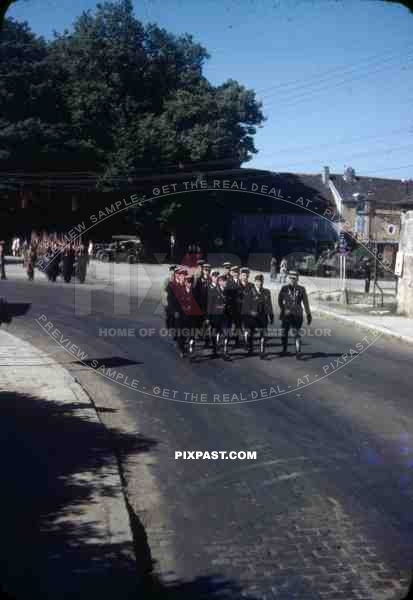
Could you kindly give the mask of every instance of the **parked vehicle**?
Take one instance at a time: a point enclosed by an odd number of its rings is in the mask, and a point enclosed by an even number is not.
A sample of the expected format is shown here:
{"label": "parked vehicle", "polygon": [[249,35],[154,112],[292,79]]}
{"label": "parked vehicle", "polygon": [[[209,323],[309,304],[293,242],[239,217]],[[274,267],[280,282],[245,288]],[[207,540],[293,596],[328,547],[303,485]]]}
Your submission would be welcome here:
{"label": "parked vehicle", "polygon": [[142,254],[143,249],[142,244],[139,240],[127,240],[120,242],[115,242],[110,244],[99,253],[99,259],[105,262],[126,262],[132,264],[137,262]]}

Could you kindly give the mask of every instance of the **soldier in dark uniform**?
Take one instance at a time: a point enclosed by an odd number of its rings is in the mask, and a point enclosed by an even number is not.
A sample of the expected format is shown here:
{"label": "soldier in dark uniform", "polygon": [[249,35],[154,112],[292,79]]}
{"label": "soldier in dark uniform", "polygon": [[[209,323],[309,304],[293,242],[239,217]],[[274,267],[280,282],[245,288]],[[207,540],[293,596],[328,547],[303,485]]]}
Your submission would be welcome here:
{"label": "soldier in dark uniform", "polygon": [[308,325],[312,323],[312,318],[307,293],[303,286],[298,285],[298,274],[295,270],[288,273],[288,284],[282,287],[279,293],[278,301],[280,309],[280,319],[282,322],[282,344],[283,348],[282,353],[284,356],[287,352],[289,328],[292,328],[294,333],[296,349],[296,357],[298,360],[301,356],[301,340],[299,331],[303,323],[303,306],[305,311]]}
{"label": "soldier in dark uniform", "polygon": [[250,272],[248,268],[242,268],[240,272],[240,279],[238,291],[238,309],[240,317],[242,334],[243,332],[244,341],[249,353],[252,352],[252,339],[249,333],[249,328],[250,322],[248,313],[250,304],[250,296],[252,292],[253,286],[249,281]]}
{"label": "soldier in dark uniform", "polygon": [[230,274],[231,278],[227,280],[227,295],[232,324],[232,329],[235,330],[236,338],[236,343],[240,346],[242,337],[241,324],[241,314],[240,289],[240,271],[239,267],[235,265],[231,267]]}
{"label": "soldier in dark uniform", "polygon": [[52,246],[49,265],[48,266],[48,270],[50,281],[55,282],[57,278],[59,273],[59,269],[61,258],[60,249],[57,243],[55,241]]}
{"label": "soldier in dark uniform", "polygon": [[73,268],[75,260],[75,253],[73,249],[69,243],[65,248],[63,254],[63,275],[65,283],[69,283],[71,280],[73,272]]}
{"label": "soldier in dark uniform", "polygon": [[37,261],[37,247],[35,243],[32,243],[29,247],[26,253],[26,270],[29,281],[33,281],[34,277],[34,272]]}
{"label": "soldier in dark uniform", "polygon": [[231,268],[232,266],[230,262],[224,262],[222,266],[223,270],[223,274],[226,279],[229,280],[231,277]]}
{"label": "soldier in dark uniform", "polygon": [[215,270],[211,272],[209,289],[214,288],[217,286],[218,282],[218,278],[220,275],[219,271],[218,271]]}
{"label": "soldier in dark uniform", "polygon": [[200,317],[202,316],[202,312],[193,294],[193,277],[190,275],[184,275],[184,284],[179,294],[179,302],[180,306],[179,310],[178,327],[178,334],[177,339],[181,357],[183,358],[187,349],[190,356],[194,354],[196,334]]}
{"label": "soldier in dark uniform", "polygon": [[88,255],[86,247],[82,243],[77,252],[77,264],[76,273],[80,283],[84,283],[85,281],[87,269],[88,261]]}
{"label": "soldier in dark uniform", "polygon": [[226,289],[229,282],[224,275],[220,275],[217,279],[217,285],[210,287],[208,298],[208,320],[211,326],[213,352],[216,357],[221,339],[223,336],[224,344],[224,359],[229,360],[229,340],[231,329],[231,319],[230,308]]}
{"label": "soldier in dark uniform", "polygon": [[254,284],[250,292],[246,297],[244,303],[243,317],[244,327],[247,333],[247,346],[249,353],[252,353],[254,333],[258,330],[260,341],[260,358],[264,358],[265,346],[265,338],[268,322],[273,325],[274,317],[270,290],[263,288],[264,278],[262,274],[255,275]]}
{"label": "soldier in dark uniform", "polygon": [[168,289],[170,285],[175,278],[175,272],[177,269],[176,265],[171,265],[169,268],[169,272],[168,276],[161,285],[161,301],[164,308],[165,314],[165,325],[167,330],[169,331],[174,328],[173,321],[173,313],[168,305]]}
{"label": "soldier in dark uniform", "polygon": [[206,322],[207,318],[208,298],[208,293],[211,281],[210,275],[211,271],[211,265],[208,263],[203,263],[201,274],[193,283],[193,294],[196,301],[197,302],[201,312],[198,320],[197,327],[202,333],[202,337],[204,337],[205,344],[207,347],[209,343],[209,339],[207,335],[207,327]]}
{"label": "soldier in dark uniform", "polygon": [[180,298],[182,294],[184,284],[185,276],[188,275],[188,271],[182,267],[178,267],[175,271],[173,276],[166,289],[166,299],[169,315],[170,313],[170,323],[172,327],[173,338],[176,343],[178,340],[178,333],[180,310],[181,312]]}
{"label": "soldier in dark uniform", "polygon": [[199,260],[197,260],[195,270],[193,274],[194,280],[194,286],[196,282],[202,275],[203,269],[203,267],[204,263],[205,265],[205,261],[201,259]]}

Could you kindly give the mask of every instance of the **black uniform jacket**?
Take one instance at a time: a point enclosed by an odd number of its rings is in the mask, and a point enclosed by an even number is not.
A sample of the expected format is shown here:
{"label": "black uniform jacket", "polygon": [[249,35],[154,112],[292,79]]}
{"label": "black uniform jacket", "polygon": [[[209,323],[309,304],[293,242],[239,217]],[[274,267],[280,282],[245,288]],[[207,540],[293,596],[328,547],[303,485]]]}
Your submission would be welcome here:
{"label": "black uniform jacket", "polygon": [[221,290],[220,286],[214,286],[210,285],[208,292],[208,317],[213,320],[214,317],[221,317],[230,318],[230,309],[229,298],[226,290]]}
{"label": "black uniform jacket", "polygon": [[243,309],[244,313],[266,323],[268,319],[273,320],[274,316],[272,305],[270,290],[264,288],[259,290],[254,286],[245,298]]}
{"label": "black uniform jacket", "polygon": [[303,305],[307,316],[310,314],[310,310],[309,303],[306,291],[304,287],[299,285],[296,286],[286,285],[280,289],[278,301],[282,316],[286,318],[299,319],[303,317]]}

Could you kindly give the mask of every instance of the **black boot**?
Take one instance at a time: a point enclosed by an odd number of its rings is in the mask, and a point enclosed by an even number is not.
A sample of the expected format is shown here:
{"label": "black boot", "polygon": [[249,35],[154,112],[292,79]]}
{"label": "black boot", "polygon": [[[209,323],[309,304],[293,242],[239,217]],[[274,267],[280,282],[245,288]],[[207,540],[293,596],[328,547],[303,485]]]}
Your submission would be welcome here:
{"label": "black boot", "polygon": [[300,360],[302,355],[301,350],[301,340],[297,339],[296,340],[296,359],[299,360]]}
{"label": "black boot", "polygon": [[261,337],[260,340],[260,358],[261,360],[264,359],[265,353],[265,341],[264,337]]}

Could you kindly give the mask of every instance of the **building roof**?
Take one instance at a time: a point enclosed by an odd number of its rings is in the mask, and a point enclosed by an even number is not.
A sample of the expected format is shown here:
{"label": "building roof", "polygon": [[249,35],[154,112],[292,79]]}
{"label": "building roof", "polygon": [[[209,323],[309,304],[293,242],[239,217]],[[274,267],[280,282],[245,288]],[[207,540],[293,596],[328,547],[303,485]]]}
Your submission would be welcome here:
{"label": "building roof", "polygon": [[352,195],[358,193],[363,195],[366,199],[372,201],[378,206],[392,208],[401,208],[406,205],[413,203],[413,181],[404,181],[396,179],[391,179],[368,177],[361,177],[357,176],[350,180],[345,180],[342,175],[332,174],[330,178],[342,198],[344,203],[356,203],[357,199]]}

